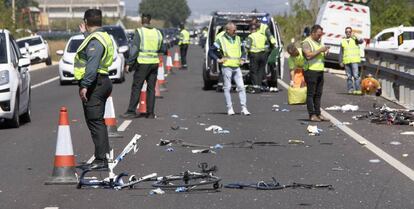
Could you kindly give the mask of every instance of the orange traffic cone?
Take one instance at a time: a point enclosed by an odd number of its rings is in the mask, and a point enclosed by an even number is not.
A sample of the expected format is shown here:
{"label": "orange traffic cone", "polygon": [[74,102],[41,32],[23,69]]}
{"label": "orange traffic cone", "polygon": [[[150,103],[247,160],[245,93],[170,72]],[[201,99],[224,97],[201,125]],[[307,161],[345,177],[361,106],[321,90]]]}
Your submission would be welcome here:
{"label": "orange traffic cone", "polygon": [[56,148],[54,164],[53,172],[51,177],[44,183],[47,185],[66,184],[77,184],[78,181],[75,170],[75,159],[73,151],[72,143],[69,124],[68,113],[66,107],[61,107],[60,111],[58,132]]}
{"label": "orange traffic cone", "polygon": [[147,85],[145,82],[141,90],[140,99],[137,109],[138,114],[139,113],[143,113],[143,114],[147,113],[146,104],[146,95]]}
{"label": "orange traffic cone", "polygon": [[168,49],[166,64],[166,69],[168,74],[170,74],[173,66],[171,51],[169,50]]}
{"label": "orange traffic cone", "polygon": [[115,115],[115,110],[114,108],[112,96],[109,96],[106,101],[105,107],[105,111],[104,115],[105,125],[107,126],[108,136],[108,137],[113,138],[122,138],[123,136],[118,133],[117,128],[117,121]]}
{"label": "orange traffic cone", "polygon": [[173,67],[177,68],[181,68],[181,64],[179,54],[178,49],[177,47],[175,53],[174,58]]}
{"label": "orange traffic cone", "polygon": [[158,90],[164,92],[162,91],[167,91],[167,89],[165,85],[166,84],[165,75],[165,71],[163,65],[163,60],[161,55],[160,58],[160,63],[158,68],[157,77],[157,81],[156,85],[158,85]]}
{"label": "orange traffic cone", "polygon": [[155,97],[158,98],[163,98],[163,96],[161,96],[161,94],[159,80],[157,80],[155,88]]}

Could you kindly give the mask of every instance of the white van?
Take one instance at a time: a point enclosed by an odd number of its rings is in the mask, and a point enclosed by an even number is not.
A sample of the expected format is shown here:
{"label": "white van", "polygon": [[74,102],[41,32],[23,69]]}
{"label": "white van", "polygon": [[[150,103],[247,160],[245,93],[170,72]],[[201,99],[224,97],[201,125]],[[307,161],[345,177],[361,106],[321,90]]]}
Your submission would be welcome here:
{"label": "white van", "polygon": [[364,58],[364,49],[366,44],[370,42],[371,29],[370,8],[363,4],[335,1],[328,1],[321,6],[317,17],[316,23],[322,26],[324,33],[321,40],[323,44],[331,47],[326,57],[326,62],[334,63],[338,63],[339,58],[340,44],[343,37],[345,37],[345,27],[351,27],[355,36],[359,39],[363,39],[365,43],[360,44],[361,52],[361,57]]}
{"label": "white van", "polygon": [[[372,40],[369,46],[371,47],[378,48],[391,49],[399,51],[408,52],[414,52],[414,27],[410,27],[398,26],[400,27],[396,27],[385,29],[376,35]],[[403,41],[401,45],[399,45],[398,40],[398,36],[400,35],[402,34]]]}

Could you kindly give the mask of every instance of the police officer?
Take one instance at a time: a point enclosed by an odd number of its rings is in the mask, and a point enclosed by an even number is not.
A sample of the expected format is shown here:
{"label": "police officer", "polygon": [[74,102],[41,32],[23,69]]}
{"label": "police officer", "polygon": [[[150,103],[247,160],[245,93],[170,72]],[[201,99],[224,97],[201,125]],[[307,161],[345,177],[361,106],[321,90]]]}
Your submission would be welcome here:
{"label": "police officer", "polygon": [[180,53],[182,64],[183,69],[186,69],[187,67],[187,58],[186,60],[187,55],[188,47],[190,43],[190,34],[185,28],[184,24],[183,24],[179,26],[181,30],[179,36],[179,42],[178,44],[180,48]]}
{"label": "police officer", "polygon": [[304,55],[306,59],[305,64],[305,71],[304,75],[307,86],[307,96],[306,103],[310,121],[318,122],[328,120],[321,115],[320,105],[321,107],[321,98],[323,89],[324,79],[324,64],[325,54],[328,53],[329,48],[321,44],[320,40],[323,34],[323,28],[319,25],[314,25],[311,29],[311,34],[302,43],[302,50]]}
{"label": "police officer", "polygon": [[345,67],[345,71],[347,76],[347,90],[349,94],[361,94],[359,70],[358,68],[361,61],[359,44],[363,43],[363,39],[357,39],[352,33],[352,27],[346,27],[345,30],[346,37],[342,39],[341,43],[339,61],[341,67]]}
{"label": "police officer", "polygon": [[142,22],[142,27],[138,28],[135,33],[131,49],[129,52],[129,56],[126,68],[124,69],[129,73],[130,65],[134,66],[135,69],[131,90],[129,105],[127,111],[120,117],[127,118],[135,118],[141,116],[136,114],[136,108],[140,99],[141,89],[145,80],[147,83],[147,99],[146,103],[147,107],[147,113],[142,115],[153,120],[155,117],[154,111],[155,103],[155,88],[157,77],[159,59],[158,54],[165,52],[165,47],[163,44],[163,36],[159,30],[150,26],[151,15],[147,14],[142,14],[141,20]]}
{"label": "police officer", "polygon": [[[236,84],[241,106],[241,115],[251,115],[247,108],[246,101],[246,96],[242,74],[240,69],[242,54],[241,45],[241,41],[240,37],[236,35],[236,26],[233,22],[228,22],[225,27],[226,33],[219,38],[219,39],[215,41],[214,45],[210,47],[209,52],[209,56],[213,59],[222,64],[222,72],[224,83],[223,88],[226,102],[227,110],[227,115],[234,115],[235,113],[232,104],[230,90],[231,88],[232,78]],[[216,54],[219,48],[223,54],[223,58],[219,58]]]}
{"label": "police officer", "polygon": [[266,50],[265,44],[266,46],[266,36],[257,30],[257,25],[253,23],[250,27],[251,32],[247,38],[246,47],[248,49],[250,62],[250,69],[251,81],[253,86],[253,90],[249,93],[261,93],[261,86],[263,77],[264,77],[267,57]]}
{"label": "police officer", "polygon": [[110,36],[101,29],[102,23],[102,12],[97,9],[88,9],[84,15],[84,22],[79,27],[81,31],[85,35],[85,39],[79,47],[75,55],[74,73],[75,79],[79,81],[79,95],[83,105],[84,113],[86,122],[91,134],[95,147],[95,159],[92,163],[88,165],[89,169],[99,169],[108,167],[107,156],[110,150],[107,129],[103,119],[106,101],[112,90],[112,83],[108,76],[108,68],[113,62],[114,49]]}
{"label": "police officer", "polygon": [[[272,34],[267,24],[260,23],[257,17],[253,17],[251,23],[252,25],[256,25],[257,27],[257,31],[262,34],[266,37],[267,43],[270,43],[270,45],[271,46],[267,45],[266,54],[266,63],[267,61],[267,57],[269,56],[271,49],[275,48],[276,46],[276,40]],[[277,82],[275,82],[273,87],[270,87],[274,90],[272,91],[278,92],[279,90],[277,87]],[[275,64],[273,62],[269,67],[270,69],[274,69],[275,68]],[[276,79],[277,75],[277,73],[273,73],[275,74],[272,74],[272,80]],[[263,75],[262,80],[265,75],[264,73]]]}

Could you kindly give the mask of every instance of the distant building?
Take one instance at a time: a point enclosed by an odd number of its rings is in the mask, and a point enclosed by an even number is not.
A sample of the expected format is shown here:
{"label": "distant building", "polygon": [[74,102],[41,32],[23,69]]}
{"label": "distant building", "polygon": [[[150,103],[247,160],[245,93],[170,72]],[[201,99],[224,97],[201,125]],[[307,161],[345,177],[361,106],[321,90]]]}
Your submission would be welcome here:
{"label": "distant building", "polygon": [[104,17],[112,17],[123,18],[125,15],[125,2],[120,0],[35,0],[40,4],[38,6],[42,13],[46,13],[49,19],[70,18],[83,18],[84,12],[88,9],[92,8],[96,8],[102,10]]}

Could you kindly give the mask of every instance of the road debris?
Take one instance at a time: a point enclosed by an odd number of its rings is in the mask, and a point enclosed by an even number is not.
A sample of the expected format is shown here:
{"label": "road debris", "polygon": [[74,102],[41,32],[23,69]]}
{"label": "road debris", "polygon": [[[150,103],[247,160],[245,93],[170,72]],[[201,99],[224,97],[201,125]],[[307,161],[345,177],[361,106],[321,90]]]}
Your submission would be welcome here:
{"label": "road debris", "polygon": [[156,189],[154,189],[149,192],[150,195],[161,194],[165,194],[165,191],[161,190],[163,189],[158,188]]}
{"label": "road debris", "polygon": [[216,152],[212,150],[208,149],[197,149],[190,151],[195,154],[200,153],[209,153],[216,154]]}
{"label": "road debris", "polygon": [[175,150],[174,149],[170,147],[171,148],[167,148],[166,151],[169,152],[174,152]]}
{"label": "road debris", "polygon": [[337,168],[333,168],[330,170],[335,171],[343,171],[344,169],[340,167],[335,167]]}
{"label": "road debris", "polygon": [[402,157],[406,157],[405,158],[409,156],[408,154],[402,154]]}
{"label": "road debris", "polygon": [[357,142],[361,145],[367,145],[367,142],[365,141],[359,141]]}
{"label": "road debris", "polygon": [[215,134],[227,134],[231,132],[227,130],[225,130],[221,127],[216,125],[212,125],[207,128],[205,128],[205,131],[211,131]]}
{"label": "road debris", "polygon": [[316,125],[308,125],[307,130],[310,136],[315,136],[320,135],[320,134],[323,130],[318,128]]}
{"label": "road debris", "polygon": [[372,159],[368,161],[371,163],[378,163],[382,162],[378,159]]}
{"label": "road debris", "polygon": [[390,144],[393,145],[401,145],[401,142],[395,141],[391,141]]}
{"label": "road debris", "polygon": [[414,131],[408,131],[404,132],[399,133],[402,135],[414,135]]}
{"label": "road debris", "polygon": [[343,112],[353,111],[351,112],[357,111],[359,110],[359,106],[355,105],[345,104],[347,105],[339,106],[335,105],[330,107],[325,108],[325,110],[330,110],[337,111],[339,110]]}
{"label": "road debris", "polygon": [[291,144],[305,144],[305,141],[301,140],[298,140],[294,139],[292,140],[288,140],[288,143]]}
{"label": "road debris", "polygon": [[175,114],[171,115],[172,118],[179,118],[179,116]]}

